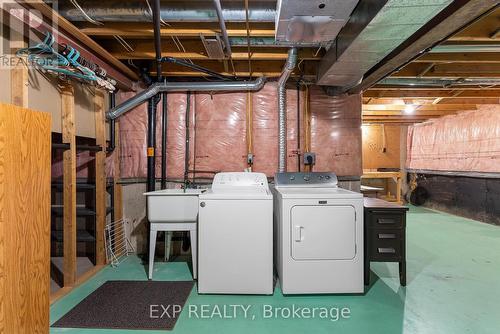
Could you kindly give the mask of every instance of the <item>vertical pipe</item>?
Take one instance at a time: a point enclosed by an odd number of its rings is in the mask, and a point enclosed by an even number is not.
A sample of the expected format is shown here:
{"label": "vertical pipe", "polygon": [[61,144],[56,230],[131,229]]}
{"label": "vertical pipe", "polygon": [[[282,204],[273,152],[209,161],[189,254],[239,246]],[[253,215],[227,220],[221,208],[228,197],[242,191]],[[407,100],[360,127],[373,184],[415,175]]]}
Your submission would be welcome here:
{"label": "vertical pipe", "polygon": [[168,115],[167,110],[167,91],[162,94],[162,135],[161,139],[162,141],[161,146],[162,144],[161,159],[161,189],[166,189],[166,178],[167,168],[166,164],[167,144],[167,119]]}
{"label": "vertical pipe", "polygon": [[186,104],[185,125],[185,154],[184,175],[184,180],[185,188],[187,187],[189,170],[189,158],[190,140],[189,136],[190,136],[189,130],[190,112],[190,104],[191,94],[189,90],[186,95]]}
{"label": "vertical pipe", "polygon": [[147,191],[155,191],[155,150],[156,142],[155,144],[156,130],[156,112],[158,100],[156,96],[149,99],[148,104],[148,122],[147,145]]}
{"label": "vertical pipe", "polygon": [[300,172],[301,170],[301,148],[300,143],[301,145],[300,138],[300,127],[301,123],[300,118],[300,80],[298,80],[297,83],[297,128],[296,132],[297,136],[297,171]]}
{"label": "vertical pipe", "polygon": [[293,70],[295,67],[297,60],[297,48],[291,48],[288,52],[288,57],[287,59],[281,75],[278,81],[278,113],[279,111],[278,120],[279,124],[278,133],[278,173],[286,172],[287,148],[286,110],[286,83]]}
{"label": "vertical pipe", "polygon": [[153,18],[154,30],[155,48],[156,58],[157,78],[157,82],[161,81],[162,67],[161,62],[162,64],[161,47],[161,26],[160,13],[161,9],[160,4],[160,0],[153,0]]}
{"label": "vertical pipe", "polygon": [[[115,148],[116,141],[115,140],[115,119],[111,119],[110,122],[110,142],[109,146],[107,150],[109,152],[113,152]],[[116,93],[114,92],[110,92],[109,95],[109,102],[110,110],[114,108],[116,105]]]}
{"label": "vertical pipe", "polygon": [[278,163],[278,173],[286,172],[287,143],[286,124],[286,89],[284,85],[282,87],[281,84],[278,88],[278,109],[279,113],[278,118],[278,151],[279,149],[278,156],[279,156]]}
{"label": "vertical pipe", "polygon": [[[110,122],[110,144],[108,150],[108,152],[113,152],[115,148],[116,143],[115,132],[115,119],[111,119]],[[110,92],[109,95],[109,103],[110,109],[114,108],[116,104],[116,96],[115,92]],[[110,197],[111,205],[114,206],[114,181],[110,193]],[[114,207],[112,211],[111,209],[111,222],[115,222],[115,212]],[[117,178],[116,171],[115,172],[114,178]]]}

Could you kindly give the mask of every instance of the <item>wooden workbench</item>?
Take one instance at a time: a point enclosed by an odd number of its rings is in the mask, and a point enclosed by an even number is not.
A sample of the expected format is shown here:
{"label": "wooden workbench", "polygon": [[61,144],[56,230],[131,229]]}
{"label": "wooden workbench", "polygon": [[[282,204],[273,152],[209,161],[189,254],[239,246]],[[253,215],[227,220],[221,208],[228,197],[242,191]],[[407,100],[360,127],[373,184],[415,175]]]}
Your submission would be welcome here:
{"label": "wooden workbench", "polygon": [[364,172],[361,178],[364,179],[388,179],[386,180],[392,179],[396,184],[396,195],[395,200],[391,195],[388,186],[386,188],[386,194],[384,199],[388,201],[394,201],[399,204],[403,203],[401,199],[402,177],[402,172]]}

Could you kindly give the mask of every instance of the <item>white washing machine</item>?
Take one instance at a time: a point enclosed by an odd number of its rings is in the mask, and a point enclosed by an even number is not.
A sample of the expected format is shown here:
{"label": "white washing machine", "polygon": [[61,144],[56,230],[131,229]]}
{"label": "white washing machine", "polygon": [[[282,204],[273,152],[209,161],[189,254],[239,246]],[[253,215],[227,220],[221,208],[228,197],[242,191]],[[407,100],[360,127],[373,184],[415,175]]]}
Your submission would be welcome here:
{"label": "white washing machine", "polygon": [[275,260],[281,288],[284,294],[359,293],[364,292],[363,273],[363,196],[359,193],[337,187],[337,176],[333,173],[315,173],[278,173],[275,177],[274,199],[275,229]]}
{"label": "white washing machine", "polygon": [[265,174],[259,173],[237,173],[219,173],[215,175],[211,190],[199,195],[198,242],[199,255],[198,260],[198,293],[227,294],[273,294],[273,202],[272,197]]}

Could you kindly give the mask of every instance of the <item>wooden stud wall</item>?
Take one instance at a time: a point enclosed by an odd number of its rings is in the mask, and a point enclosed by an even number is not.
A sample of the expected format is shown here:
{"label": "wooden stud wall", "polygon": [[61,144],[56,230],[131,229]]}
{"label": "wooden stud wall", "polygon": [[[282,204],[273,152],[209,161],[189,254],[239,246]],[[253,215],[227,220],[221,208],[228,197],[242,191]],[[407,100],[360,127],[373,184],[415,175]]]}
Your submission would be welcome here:
{"label": "wooden stud wall", "polygon": [[51,118],[49,114],[0,103],[0,333],[15,333],[20,334],[49,333],[50,254],[50,189],[51,167]]}
{"label": "wooden stud wall", "polygon": [[104,231],[106,220],[106,173],[105,169],[106,153],[105,113],[104,106],[104,94],[100,91],[96,91],[94,99],[95,126],[96,138],[96,145],[102,146],[102,151],[96,152],[95,155],[95,180],[96,186],[95,191],[96,209],[96,265],[103,265],[106,261],[105,257],[104,242]]}
{"label": "wooden stud wall", "polygon": [[64,151],[63,156],[63,179],[64,187],[63,194],[64,198],[63,202],[64,206],[63,238],[64,256],[63,264],[64,286],[73,286],[76,280],[76,259],[77,255],[76,248],[76,230],[77,226],[76,215],[76,152],[74,102],[74,88],[70,85],[65,85],[62,89],[61,95],[62,101],[62,142],[70,144],[70,149]]}

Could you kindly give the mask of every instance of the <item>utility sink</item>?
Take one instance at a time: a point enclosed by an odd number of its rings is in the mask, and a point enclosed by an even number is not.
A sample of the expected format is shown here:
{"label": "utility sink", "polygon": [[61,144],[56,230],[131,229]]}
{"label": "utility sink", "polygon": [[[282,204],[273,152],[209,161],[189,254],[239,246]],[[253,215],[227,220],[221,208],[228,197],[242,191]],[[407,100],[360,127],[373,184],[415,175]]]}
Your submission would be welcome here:
{"label": "utility sink", "polygon": [[148,218],[151,223],[168,223],[191,222],[197,222],[199,204],[198,199],[199,194],[203,193],[207,189],[165,189],[156,191],[144,193],[147,198],[147,214]]}

